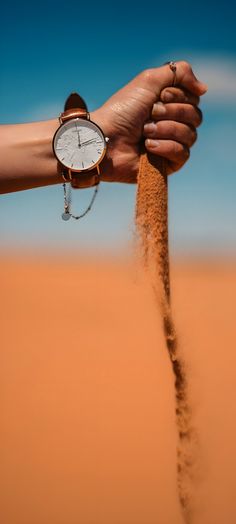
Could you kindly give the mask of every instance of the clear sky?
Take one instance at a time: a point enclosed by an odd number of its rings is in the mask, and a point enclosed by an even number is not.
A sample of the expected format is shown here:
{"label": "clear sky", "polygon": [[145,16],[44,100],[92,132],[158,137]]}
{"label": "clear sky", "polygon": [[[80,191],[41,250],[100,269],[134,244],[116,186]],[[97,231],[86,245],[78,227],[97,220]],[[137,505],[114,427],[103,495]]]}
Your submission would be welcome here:
{"label": "clear sky", "polygon": [[[181,171],[170,178],[170,235],[172,252],[234,252],[236,245],[236,208],[235,204],[236,184],[236,46],[235,30],[236,8],[235,2],[167,2],[90,2],[72,1],[37,2],[5,2],[1,8],[1,42],[0,123],[26,122],[56,117],[62,109],[65,99],[70,92],[76,90],[86,99],[90,110],[94,109],[144,68],[162,65],[165,60],[182,58],[190,61],[198,76],[210,86],[202,104],[204,122],[199,131],[199,139],[192,151],[191,159]],[[82,221],[64,223],[60,218],[63,202],[62,186],[47,188],[0,196],[1,249],[30,247],[49,248],[121,248],[132,240],[135,187],[115,184],[102,184],[92,212]],[[90,190],[74,192],[74,207],[76,212],[82,209],[90,198]]]}

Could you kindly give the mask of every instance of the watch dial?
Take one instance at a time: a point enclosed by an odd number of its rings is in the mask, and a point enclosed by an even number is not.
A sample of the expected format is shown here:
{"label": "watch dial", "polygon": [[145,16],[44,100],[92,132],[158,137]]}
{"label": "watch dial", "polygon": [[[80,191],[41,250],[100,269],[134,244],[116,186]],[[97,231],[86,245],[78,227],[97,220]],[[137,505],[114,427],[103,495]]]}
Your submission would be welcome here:
{"label": "watch dial", "polygon": [[81,171],[89,169],[96,166],[104,155],[106,144],[103,133],[97,125],[90,121],[79,118],[75,118],[61,125],[54,136],[53,146],[55,154],[59,161],[65,166],[75,171]]}

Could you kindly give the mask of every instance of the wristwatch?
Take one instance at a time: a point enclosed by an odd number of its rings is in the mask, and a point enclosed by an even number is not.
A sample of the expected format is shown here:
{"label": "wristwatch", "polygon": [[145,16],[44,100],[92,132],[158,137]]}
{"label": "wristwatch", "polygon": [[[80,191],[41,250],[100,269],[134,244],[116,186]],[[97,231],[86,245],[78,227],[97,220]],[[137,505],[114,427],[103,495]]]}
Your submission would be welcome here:
{"label": "wristwatch", "polygon": [[58,162],[58,169],[64,180],[70,182],[73,188],[85,188],[98,185],[100,180],[100,172],[99,165],[106,153],[108,139],[98,125],[90,120],[90,115],[85,102],[80,95],[76,93],[72,93],[67,99],[65,103],[64,110],[59,117],[60,126],[55,133],[53,140],[53,150]]}
{"label": "wristwatch", "polygon": [[[59,117],[60,126],[55,132],[52,145],[54,154],[58,161],[58,172],[63,177],[64,201],[64,211],[62,215],[63,220],[67,220],[71,217],[78,219],[84,217],[91,208],[96,196],[100,179],[100,164],[106,153],[109,138],[104,136],[104,133],[98,125],[90,120],[90,115],[85,102],[80,95],[76,93],[72,93],[67,99],[64,106],[64,110]],[[95,190],[89,205],[83,213],[77,216],[72,214],[70,209],[71,205],[71,187],[75,189],[92,187],[95,186]],[[70,182],[69,186],[66,182]]]}

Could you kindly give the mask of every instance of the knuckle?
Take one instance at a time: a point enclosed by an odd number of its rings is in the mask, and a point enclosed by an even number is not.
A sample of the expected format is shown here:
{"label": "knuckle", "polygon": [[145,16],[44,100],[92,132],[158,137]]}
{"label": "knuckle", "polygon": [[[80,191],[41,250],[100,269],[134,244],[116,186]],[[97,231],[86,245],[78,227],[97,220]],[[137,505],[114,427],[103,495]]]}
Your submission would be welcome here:
{"label": "knuckle", "polygon": [[191,132],[192,137],[191,141],[191,145],[193,145],[197,140],[198,135],[196,129],[192,129]]}
{"label": "knuckle", "polygon": [[185,121],[186,115],[186,111],[184,106],[182,105],[180,105],[178,109],[178,116],[180,121]]}
{"label": "knuckle", "polygon": [[175,122],[167,121],[166,124],[166,134],[169,135],[170,138],[175,139],[176,137],[177,131]]}
{"label": "knuckle", "polygon": [[191,103],[191,96],[183,89],[179,88],[179,101],[183,103],[187,104]]}
{"label": "knuckle", "polygon": [[197,128],[199,126],[200,126],[203,120],[203,115],[201,110],[197,107],[195,107],[195,119]]}
{"label": "knuckle", "polygon": [[157,122],[156,126],[157,134],[158,135],[162,136],[164,139],[168,139],[172,140],[176,138],[176,124],[174,121],[170,121],[166,120],[165,122],[164,120],[162,121]]}
{"label": "knuckle", "polygon": [[189,159],[190,155],[190,151],[188,147],[187,146],[183,146],[183,152],[182,157],[185,161]]}
{"label": "knuckle", "polygon": [[187,103],[188,97],[184,89],[180,87],[177,89],[176,87],[176,99],[180,102]]}
{"label": "knuckle", "polygon": [[145,82],[146,80],[147,82],[153,79],[153,70],[152,68],[148,68],[148,69],[143,70],[141,74]]}
{"label": "knuckle", "polygon": [[197,107],[198,106],[200,102],[200,97],[196,95],[194,95],[194,99],[193,97],[194,103]]}
{"label": "knuckle", "polygon": [[197,105],[198,101],[198,97],[193,95],[183,88],[179,87],[178,92],[178,101],[187,104],[193,104],[193,103]]}
{"label": "knuckle", "polygon": [[174,141],[172,145],[173,155],[175,158],[179,158],[180,155],[181,157],[181,152],[183,148],[183,146],[180,146],[182,145],[175,141]]}
{"label": "knuckle", "polygon": [[188,72],[192,71],[192,68],[189,62],[184,60],[181,60],[179,63],[184,71],[184,72]]}
{"label": "knuckle", "polygon": [[173,142],[173,155],[176,159],[185,161],[189,158],[190,154],[189,148],[187,146],[183,145],[178,142]]}

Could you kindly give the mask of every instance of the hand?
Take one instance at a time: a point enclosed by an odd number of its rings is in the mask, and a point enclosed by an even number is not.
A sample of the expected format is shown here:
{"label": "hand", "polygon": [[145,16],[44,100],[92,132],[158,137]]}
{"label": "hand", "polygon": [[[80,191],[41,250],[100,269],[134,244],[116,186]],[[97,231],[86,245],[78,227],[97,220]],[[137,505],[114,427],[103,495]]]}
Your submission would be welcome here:
{"label": "hand", "polygon": [[160,101],[153,105],[150,121],[144,125],[144,137],[146,137],[145,144],[147,151],[153,153],[166,159],[167,174],[170,174],[180,169],[188,159],[190,155],[190,149],[197,140],[197,127],[202,123],[202,113],[198,107],[200,98],[181,88],[165,88],[161,93],[160,97]]}
{"label": "hand", "polygon": [[[189,64],[185,62],[177,62],[176,83],[179,88],[171,88],[173,81],[173,73],[168,65],[153,69],[149,69],[141,73],[109,99],[105,104],[91,115],[91,119],[99,125],[110,138],[108,153],[102,162],[101,169],[102,179],[108,181],[125,182],[134,183],[137,179],[140,153],[142,141],[146,137],[145,143],[147,150],[157,155],[166,158],[168,162],[168,173],[174,172],[182,166],[189,156],[189,149],[196,139],[196,128],[201,122],[201,113],[198,107],[199,97],[207,91],[207,87],[196,79]],[[147,122],[154,122],[156,127],[151,130],[144,127]],[[175,96],[172,101],[168,100],[169,95]],[[146,141],[154,138],[155,143]],[[158,104],[161,100],[165,105]]]}

